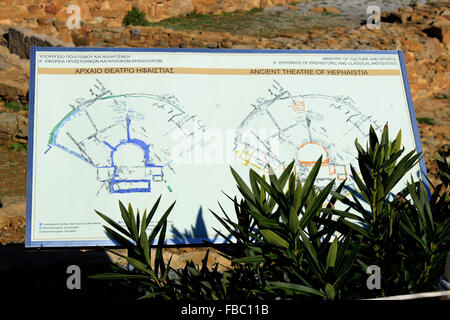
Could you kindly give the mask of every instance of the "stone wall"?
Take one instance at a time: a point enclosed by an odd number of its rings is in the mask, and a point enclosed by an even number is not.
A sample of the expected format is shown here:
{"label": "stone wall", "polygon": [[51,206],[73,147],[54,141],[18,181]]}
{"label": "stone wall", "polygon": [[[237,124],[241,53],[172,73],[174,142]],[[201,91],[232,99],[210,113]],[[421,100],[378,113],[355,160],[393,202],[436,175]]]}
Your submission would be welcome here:
{"label": "stone wall", "polygon": [[30,59],[30,50],[32,46],[43,47],[48,47],[73,46],[72,42],[68,43],[65,43],[59,39],[45,35],[41,34],[37,34],[21,26],[16,27],[11,27],[8,29],[7,44],[10,53],[15,54],[24,59]]}
{"label": "stone wall", "polygon": [[[382,29],[369,30],[363,26],[356,28],[335,28],[331,30],[311,30],[300,33],[281,33],[272,39],[242,35],[233,35],[225,32],[179,31],[161,27],[109,26],[100,26],[96,24],[84,24],[80,30],[67,33],[67,27],[62,28],[62,32],[55,34],[61,41],[67,38],[77,46],[114,47],[146,47],[246,49],[325,49],[348,50],[403,50],[413,100],[440,98],[450,97],[450,4],[436,4],[404,8],[383,15]],[[30,38],[47,41],[52,45],[67,45],[56,39],[31,33],[21,27],[11,27],[2,31],[0,26],[0,98],[5,101],[16,101],[22,103],[27,103],[29,68],[27,56],[18,57],[15,53],[26,52],[28,48],[26,39]],[[8,134],[3,136],[4,140],[8,138],[17,141],[20,137],[11,128],[19,128],[8,122]],[[11,54],[7,48],[17,50]],[[449,119],[444,113],[440,118]],[[0,112],[4,110],[0,102]]]}
{"label": "stone wall", "polygon": [[89,23],[100,24],[110,26],[120,26],[125,12],[135,6],[145,13],[149,21],[159,21],[166,18],[183,16],[193,12],[204,14],[218,14],[226,12],[232,12],[240,10],[244,11],[256,8],[262,8],[277,5],[303,1],[304,0],[190,0],[48,0],[44,1],[40,0],[8,0],[0,2],[0,24],[13,25],[21,25],[25,22],[28,27],[38,24],[44,25],[50,22],[57,21],[66,21],[71,14],[66,12],[70,5],[78,5],[80,9],[81,20],[85,23]]}
{"label": "stone wall", "polygon": [[[22,68],[6,54],[3,55],[2,44],[22,58],[27,58],[30,44],[34,41],[42,41],[51,46],[68,45],[71,41],[77,46],[116,47],[168,47],[177,48],[290,49],[387,50],[402,50],[404,53],[410,84],[414,98],[428,98],[436,96],[450,96],[450,71],[449,67],[450,37],[450,4],[435,4],[401,8],[393,12],[383,14],[382,29],[369,30],[363,26],[355,29],[343,28],[335,28],[331,30],[311,30],[300,33],[281,33],[272,39],[242,35],[232,35],[226,32],[180,31],[160,27],[110,26],[86,23],[78,30],[69,31],[65,25],[59,33],[55,33],[53,38],[41,28],[29,28],[35,32],[31,33],[22,27],[12,27],[2,30],[0,25],[0,75],[17,74],[17,77],[5,77],[0,83],[0,96],[4,100],[25,102],[26,82],[22,78],[29,75],[27,68],[21,73]],[[91,2],[92,11],[101,4],[105,10],[108,1]],[[52,12],[58,12],[47,7],[55,2],[49,0],[42,10]],[[21,0],[22,5],[32,0]],[[36,33],[46,33],[45,37]],[[52,24],[54,28],[59,24]],[[130,0],[129,5],[135,2]]]}
{"label": "stone wall", "polygon": [[21,114],[11,113],[5,112],[0,114],[0,144],[4,144],[6,145],[13,142],[26,143],[28,136],[28,119],[27,115]]}
{"label": "stone wall", "polygon": [[363,26],[357,29],[336,28],[332,30],[312,30],[302,33],[289,34],[283,33],[274,38],[264,38],[241,35],[232,35],[228,33],[196,31],[179,31],[167,29],[160,27],[127,27],[85,28],[80,34],[79,39],[86,44],[98,47],[143,47],[202,48],[267,49],[327,49],[350,50],[403,50],[410,84],[414,99],[419,98],[431,98],[437,96],[450,97],[450,16],[449,3],[443,8],[440,3],[415,8],[407,7],[399,9],[394,12],[384,14],[383,28],[379,30],[369,30]]}

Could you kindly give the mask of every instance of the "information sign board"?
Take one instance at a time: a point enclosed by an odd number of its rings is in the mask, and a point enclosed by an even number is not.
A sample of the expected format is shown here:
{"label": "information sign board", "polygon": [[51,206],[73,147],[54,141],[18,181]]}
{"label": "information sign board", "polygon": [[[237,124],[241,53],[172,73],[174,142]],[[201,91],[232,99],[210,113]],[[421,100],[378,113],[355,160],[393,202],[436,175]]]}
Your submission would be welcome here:
{"label": "information sign board", "polygon": [[[404,149],[422,151],[402,53],[397,51],[248,50],[143,49],[127,48],[38,48],[34,47],[31,56],[26,247],[46,247],[114,245],[102,228],[104,221],[94,213],[94,208],[122,224],[118,200],[139,210],[149,209],[161,194],[160,215],[176,199],[175,207],[169,218],[167,243],[200,243],[204,240],[222,241],[213,229],[224,230],[209,211],[220,212],[218,202],[233,217],[233,204],[225,195],[236,196],[238,192],[229,167],[233,167],[243,177],[247,177],[250,168],[260,173],[268,173],[268,164],[278,174],[294,159],[297,176],[303,180],[321,154],[323,160],[317,181],[319,188],[334,178],[337,183],[346,179],[347,190],[356,189],[350,170],[350,163],[357,167],[355,139],[365,146],[371,125],[379,134],[387,122],[393,139],[401,129]],[[426,173],[423,160],[412,172],[415,179]]]}

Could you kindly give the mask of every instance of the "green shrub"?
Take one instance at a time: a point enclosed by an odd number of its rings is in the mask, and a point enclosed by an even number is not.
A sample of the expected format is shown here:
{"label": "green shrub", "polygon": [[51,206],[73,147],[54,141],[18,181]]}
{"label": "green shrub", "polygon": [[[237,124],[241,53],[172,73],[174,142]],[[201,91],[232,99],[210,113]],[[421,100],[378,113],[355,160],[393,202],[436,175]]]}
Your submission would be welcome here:
{"label": "green shrub", "polygon": [[418,118],[416,119],[419,124],[424,124],[433,125],[434,123],[432,119],[425,117],[421,118]]}
{"label": "green shrub", "polygon": [[16,111],[24,110],[28,111],[28,104],[21,104],[17,102],[6,102],[4,106],[7,109],[11,111],[18,112]]}
{"label": "green shrub", "polygon": [[17,102],[6,102],[5,104],[5,108],[12,111],[17,111],[15,112],[22,110],[28,110],[28,106],[27,104],[23,105]]}
{"label": "green shrub", "polygon": [[145,13],[141,11],[136,7],[133,7],[131,10],[127,11],[127,12],[122,21],[122,24],[125,26],[131,25],[134,26],[147,26],[151,23],[147,20]]}
{"label": "green shrub", "polygon": [[26,153],[28,148],[27,143],[13,143],[7,146],[8,150],[16,152],[19,152]]}
{"label": "green shrub", "polygon": [[[448,192],[443,196],[435,191],[430,199],[423,182],[409,182],[406,188],[393,197],[388,197],[392,189],[398,182],[417,162],[419,158],[413,151],[400,158],[404,151],[401,147],[400,133],[392,143],[388,141],[388,130],[385,126],[381,140],[377,139],[375,132],[371,129],[369,143],[365,151],[356,141],[359,166],[362,178],[358,178],[355,169],[351,169],[360,190],[349,199],[335,193],[341,202],[359,213],[359,217],[350,222],[348,212],[333,212],[340,217],[336,222],[336,228],[342,232],[353,230],[352,241],[362,243],[359,259],[363,265],[376,265],[380,267],[382,274],[381,292],[372,292],[370,296],[386,296],[436,290],[439,276],[444,270],[445,258],[450,249],[450,222],[448,218]],[[371,209],[366,210],[358,198],[362,198]],[[440,163],[441,173],[448,169],[448,165]]]}
{"label": "green shrub", "polygon": [[[349,235],[336,237],[335,230],[327,227],[323,222],[331,222],[332,215],[323,209],[324,203],[329,210],[335,201],[334,197],[327,201],[335,181],[332,181],[322,190],[318,190],[314,184],[322,162],[320,157],[303,184],[297,178],[293,170],[294,161],[289,165],[279,178],[273,174],[269,174],[269,181],[251,169],[249,174],[250,186],[246,185],[242,178],[232,169],[233,176],[244,199],[239,205],[235,200],[235,205],[238,221],[252,221],[244,225],[233,223],[230,218],[223,219],[215,215],[244,248],[239,256],[232,257],[235,263],[244,263],[250,267],[260,280],[259,286],[255,291],[263,298],[297,299],[302,296],[333,300],[340,299],[351,274],[350,270],[354,268],[356,256],[360,245],[351,243]],[[343,184],[337,188],[342,189]]]}
{"label": "green shrub", "polygon": [[[135,271],[114,267],[114,272],[100,274],[90,277],[94,279],[109,280],[128,280],[137,281],[136,290],[136,296],[141,299],[143,298],[158,297],[168,299],[173,299],[175,294],[173,286],[169,286],[168,274],[170,267],[164,263],[162,252],[167,226],[167,218],[176,203],[173,203],[165,212],[149,235],[147,235],[146,229],[152,220],[160,202],[161,196],[154,205],[149,213],[145,211],[142,218],[137,210],[136,217],[130,204],[127,210],[123,204],[119,201],[119,205],[122,218],[126,225],[126,229],[116,222],[101,213],[97,211],[95,212],[113,227],[116,231],[107,226],[104,226],[106,233],[121,246],[128,249],[128,256],[124,256],[114,252],[113,253],[122,257],[133,267]],[[150,246],[157,237],[159,232],[158,244],[153,263],[152,262],[151,251]]]}

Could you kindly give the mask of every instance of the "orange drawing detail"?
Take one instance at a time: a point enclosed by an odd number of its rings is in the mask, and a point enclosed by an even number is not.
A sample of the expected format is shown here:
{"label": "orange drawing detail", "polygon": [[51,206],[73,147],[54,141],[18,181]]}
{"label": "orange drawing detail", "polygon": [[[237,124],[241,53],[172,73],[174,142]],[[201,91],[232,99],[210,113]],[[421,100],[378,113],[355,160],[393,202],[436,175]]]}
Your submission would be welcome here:
{"label": "orange drawing detail", "polygon": [[[323,149],[322,155],[326,155],[325,160],[322,160],[321,166],[325,166],[329,165],[329,154],[327,150],[321,145],[315,142],[306,142],[300,146],[300,150],[304,149],[305,150],[304,148],[309,149],[314,148],[312,149],[316,149],[318,148],[314,146],[317,146]],[[299,160],[299,163],[304,166],[314,166],[314,165],[316,161],[303,161]]]}
{"label": "orange drawing detail", "polygon": [[347,179],[347,171],[345,165],[344,168],[344,178],[341,178],[339,174],[337,174],[337,179],[340,181],[342,181]]}
{"label": "orange drawing detail", "polygon": [[[315,142],[306,142],[299,147],[300,151],[305,152],[306,149],[309,153],[313,153],[315,155],[309,157],[310,159],[314,158],[318,158],[320,153],[322,155],[322,159],[321,166],[324,167],[328,167],[328,175],[331,176],[336,175],[337,180],[342,181],[347,179],[347,171],[345,166],[343,166],[344,172],[343,174],[337,172],[336,165],[330,163],[330,159],[329,154],[326,148],[319,144]],[[314,166],[316,161],[312,161],[298,160],[299,164],[303,166],[310,167]]]}
{"label": "orange drawing detail", "polygon": [[306,108],[305,103],[304,101],[296,101],[294,105],[287,106],[290,108],[295,112],[299,114],[305,113],[306,112]]}

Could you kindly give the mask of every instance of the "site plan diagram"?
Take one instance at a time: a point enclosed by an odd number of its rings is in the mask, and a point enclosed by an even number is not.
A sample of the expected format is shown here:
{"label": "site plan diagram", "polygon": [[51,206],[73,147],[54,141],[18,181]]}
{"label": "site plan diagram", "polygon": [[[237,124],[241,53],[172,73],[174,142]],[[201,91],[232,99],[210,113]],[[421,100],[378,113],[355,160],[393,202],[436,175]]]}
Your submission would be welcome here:
{"label": "site plan diagram", "polygon": [[[349,166],[357,167],[355,140],[365,146],[370,126],[379,134],[387,122],[393,138],[401,129],[403,147],[407,150],[421,149],[401,51],[311,51],[247,50],[95,49],[34,48],[32,60],[30,143],[27,206],[27,246],[81,246],[114,245],[104,232],[101,219],[95,214],[94,209],[112,217],[121,224],[118,200],[139,210],[150,209],[161,194],[161,207],[167,207],[175,200],[176,205],[169,219],[168,243],[201,243],[205,240],[218,241],[216,230],[224,231],[208,210],[216,211],[219,204],[231,214],[234,205],[226,195],[233,197],[239,194],[230,171],[230,166],[246,179],[250,168],[264,175],[272,170],[279,175],[293,160],[295,174],[303,182],[316,161],[323,157],[316,185],[321,188],[334,179],[335,186],[344,181],[347,195],[357,189]],[[201,219],[206,231],[201,234],[187,232]],[[410,174],[416,179],[425,173],[421,163]]]}
{"label": "site plan diagram", "polygon": [[[93,98],[88,100],[81,98],[77,100],[77,105],[71,105],[72,109],[50,132],[47,153],[54,147],[58,148],[83,161],[97,170],[96,178],[100,185],[97,195],[103,190],[112,193],[151,192],[152,183],[167,182],[168,171],[174,174],[175,170],[171,164],[178,155],[172,154],[171,137],[176,134],[180,137],[177,141],[194,137],[195,130],[202,130],[201,122],[194,115],[190,115],[183,111],[175,96],[167,95],[155,95],[143,93],[133,93],[114,95],[104,87],[100,81],[96,79],[94,85],[95,89],[89,89]],[[202,141],[196,141],[183,152],[191,152],[195,144]],[[166,186],[170,191],[170,184]]]}

